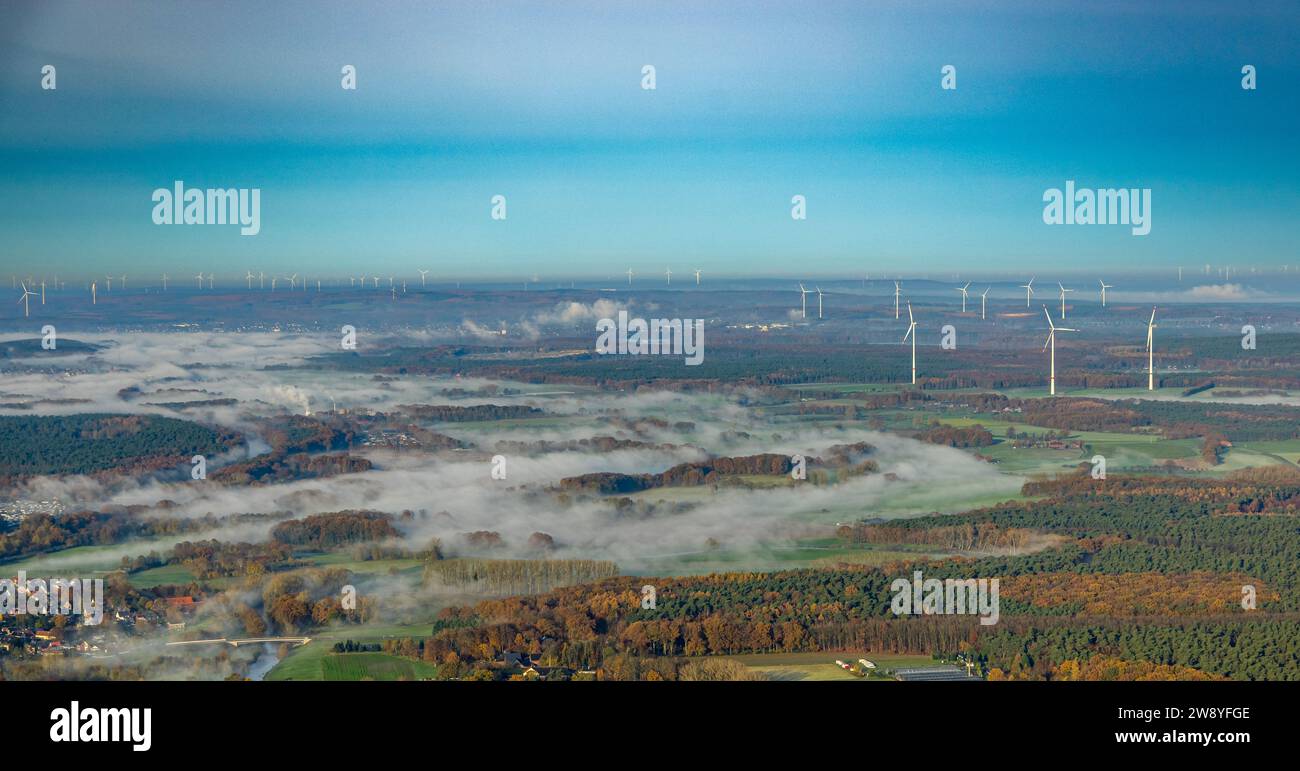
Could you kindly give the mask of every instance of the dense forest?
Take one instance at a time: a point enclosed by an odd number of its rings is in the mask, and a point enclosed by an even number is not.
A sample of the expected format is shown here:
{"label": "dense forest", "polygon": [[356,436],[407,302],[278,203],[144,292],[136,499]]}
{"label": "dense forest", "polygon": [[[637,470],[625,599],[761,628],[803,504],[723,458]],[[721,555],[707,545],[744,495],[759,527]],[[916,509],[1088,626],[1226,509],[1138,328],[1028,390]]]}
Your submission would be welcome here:
{"label": "dense forest", "polygon": [[497,595],[545,592],[559,587],[591,582],[618,575],[616,563],[606,561],[573,559],[497,560],[461,558],[449,560],[433,560],[426,562],[424,581],[459,589],[479,591]]}
{"label": "dense forest", "polygon": [[342,511],[331,513],[316,514],[299,519],[286,520],[274,526],[271,531],[272,539],[281,543],[324,550],[371,541],[400,537],[401,532],[392,525],[392,515],[375,511]]}
{"label": "dense forest", "polygon": [[[468,672],[510,649],[529,652],[556,666],[598,670],[609,677],[679,678],[681,662],[652,664],[652,660],[745,653],[852,650],[940,654],[968,653],[996,679],[1300,679],[1300,642],[1294,634],[1300,609],[1295,560],[1300,553],[1300,486],[1293,471],[1243,471],[1218,480],[1172,480],[1166,477],[1117,477],[1099,481],[1084,473],[1026,483],[1024,493],[1032,498],[962,514],[840,526],[838,535],[849,543],[934,545],[963,552],[1002,551],[996,556],[923,560],[869,567],[847,564],[838,568],[666,578],[613,578],[532,595],[486,601],[448,614],[477,621],[440,628],[417,646],[422,657]],[[890,607],[892,580],[921,568],[927,578],[998,578],[1002,615],[996,625],[982,626],[972,616],[895,616]],[[658,602],[643,608],[640,585],[655,585]],[[1018,554],[1029,541],[1047,537],[1046,549]]]}
{"label": "dense forest", "polygon": [[193,455],[212,456],[233,447],[238,439],[236,435],[184,420],[150,415],[118,415],[95,413],[61,416],[0,416],[0,484],[13,484],[24,478],[39,475],[92,474],[111,470],[132,475],[189,464]]}

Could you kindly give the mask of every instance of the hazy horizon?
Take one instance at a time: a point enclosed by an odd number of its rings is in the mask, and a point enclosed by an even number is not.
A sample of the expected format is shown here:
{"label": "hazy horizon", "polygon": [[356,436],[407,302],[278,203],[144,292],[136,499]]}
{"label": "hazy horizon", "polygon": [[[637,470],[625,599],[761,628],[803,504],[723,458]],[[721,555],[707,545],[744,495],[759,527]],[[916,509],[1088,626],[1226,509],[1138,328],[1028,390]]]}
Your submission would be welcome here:
{"label": "hazy horizon", "polygon": [[[1235,17],[1196,3],[1153,9],[1136,3],[1082,4],[1051,11],[1019,2],[978,9],[934,3],[779,5],[669,3],[657,10],[592,4],[393,4],[363,9],[339,3],[168,5],[19,2],[0,8],[0,229],[6,241],[0,273],[157,273],[167,270],[310,272],[330,276],[365,270],[497,279],[621,275],[629,266],[672,266],[719,276],[910,274],[962,271],[1053,272],[1290,264],[1297,260],[1297,68],[1290,54],[1297,21],[1280,2]],[[1126,226],[1056,227],[1043,224],[1043,193],[1072,179],[1081,187],[1152,189],[1150,234],[1135,237]],[[260,189],[260,233],[243,237],[236,226],[155,226],[151,194],[178,181],[195,187]],[[1241,88],[1243,65],[1257,67],[1258,89]],[[341,88],[342,66],[356,67],[356,91]],[[57,68],[57,89],[41,89],[43,66]],[[941,89],[943,66],[956,66],[956,90]],[[509,202],[505,221],[490,217],[496,194]],[[807,220],[790,217],[795,195],[806,198]],[[646,64],[656,67],[655,90],[641,88]]]}

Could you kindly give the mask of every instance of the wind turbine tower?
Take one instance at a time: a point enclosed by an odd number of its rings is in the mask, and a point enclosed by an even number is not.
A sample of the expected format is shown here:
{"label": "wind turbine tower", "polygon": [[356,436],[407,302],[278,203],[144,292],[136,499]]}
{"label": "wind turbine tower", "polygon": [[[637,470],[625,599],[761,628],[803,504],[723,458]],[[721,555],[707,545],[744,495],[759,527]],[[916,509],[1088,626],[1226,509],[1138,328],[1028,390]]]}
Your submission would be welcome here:
{"label": "wind turbine tower", "polygon": [[1064,320],[1066,316],[1066,301],[1065,294],[1068,292],[1073,292],[1073,289],[1067,289],[1058,281],[1058,286],[1060,291],[1061,311],[1062,320]]}
{"label": "wind turbine tower", "polygon": [[1030,300],[1033,294],[1032,285],[1036,277],[1031,277],[1030,281],[1025,285],[1021,285],[1021,288],[1026,288],[1026,308],[1030,307]]}
{"label": "wind turbine tower", "polygon": [[1051,351],[1050,360],[1050,375],[1049,379],[1050,385],[1050,395],[1055,395],[1056,391],[1055,360],[1055,334],[1058,332],[1073,332],[1078,330],[1061,327],[1055,327],[1050,317],[1050,314],[1044,304],[1043,309],[1049,325],[1049,334],[1044,346],[1044,351],[1050,346]]}
{"label": "wind turbine tower", "polygon": [[24,317],[30,317],[29,299],[28,298],[35,295],[35,293],[28,290],[25,282],[20,282],[22,293],[16,302],[24,304]]}
{"label": "wind turbine tower", "polygon": [[914,386],[916,382],[916,336],[915,332],[916,326],[911,305],[909,299],[907,306],[909,313],[909,326],[902,341],[903,343],[907,343],[909,336],[911,339],[912,346],[911,357],[911,382]]}
{"label": "wind turbine tower", "polygon": [[1154,373],[1153,334],[1155,326],[1154,319],[1156,312],[1154,305],[1148,324],[1147,337],[1146,343],[1149,360],[1148,373],[1148,391],[1154,391]]}

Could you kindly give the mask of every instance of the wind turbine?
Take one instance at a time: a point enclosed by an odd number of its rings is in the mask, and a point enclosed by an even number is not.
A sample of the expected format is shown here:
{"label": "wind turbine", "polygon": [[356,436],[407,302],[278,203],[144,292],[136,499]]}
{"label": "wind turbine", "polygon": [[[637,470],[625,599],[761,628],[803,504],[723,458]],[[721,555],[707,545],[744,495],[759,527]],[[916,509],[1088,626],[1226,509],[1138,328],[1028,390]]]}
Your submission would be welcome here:
{"label": "wind turbine", "polygon": [[202,287],[202,284],[204,277],[201,271],[200,273],[196,275],[196,279],[198,283],[198,287],[201,291]]}
{"label": "wind turbine", "polygon": [[28,290],[25,282],[21,282],[22,296],[16,301],[24,304],[25,317],[29,317],[29,303],[28,298],[36,294]]}
{"label": "wind turbine", "polygon": [[1025,285],[1021,285],[1020,284],[1021,288],[1025,288],[1027,292],[1026,297],[1026,307],[1030,307],[1030,299],[1033,293],[1032,286],[1033,282],[1036,277],[1031,277],[1030,281]]}
{"label": "wind turbine", "polygon": [[165,292],[167,288],[167,283],[170,277],[165,273],[163,273],[161,279],[162,277],[163,288]]}
{"label": "wind turbine", "polygon": [[670,285],[671,283],[671,278],[672,272],[670,267],[666,268],[667,284]]}
{"label": "wind turbine", "polygon": [[126,292],[127,286],[127,276],[128,275],[124,274],[119,277],[121,282],[121,289]]}
{"label": "wind turbine", "polygon": [[45,293],[46,283],[44,279],[42,279],[41,284],[41,305],[44,306],[45,304]]}
{"label": "wind turbine", "polygon": [[107,291],[111,292],[111,288],[113,276],[106,276],[107,284]]}
{"label": "wind turbine", "polygon": [[955,288],[955,290],[960,292],[962,296],[962,313],[966,313],[966,306],[968,295],[968,289],[971,282],[967,282],[964,286]]}
{"label": "wind turbine", "polygon": [[1055,335],[1057,331],[1068,332],[1078,331],[1077,330],[1063,327],[1055,327],[1050,317],[1050,314],[1044,304],[1043,309],[1049,325],[1049,334],[1044,346],[1044,351],[1050,346],[1051,350],[1050,363],[1050,395],[1055,395],[1056,378],[1055,373]]}
{"label": "wind turbine", "polygon": [[630,267],[627,272],[628,280],[628,285],[631,286],[634,273]]}
{"label": "wind turbine", "polygon": [[1058,286],[1060,291],[1061,311],[1062,319],[1064,320],[1066,316],[1065,294],[1068,292],[1072,292],[1075,290],[1064,288],[1062,284],[1058,281]]}
{"label": "wind turbine", "polygon": [[377,290],[380,277],[376,275],[371,277],[373,282],[373,288]]}
{"label": "wind turbine", "polygon": [[259,271],[258,277],[259,281],[259,289],[265,289],[265,276],[264,272]]}
{"label": "wind turbine", "polygon": [[911,305],[909,299],[907,306],[909,313],[909,326],[902,341],[905,344],[908,340],[909,336],[911,337],[912,347],[911,374],[911,382],[914,386],[916,382],[916,336],[915,332],[916,324],[913,314]]}
{"label": "wind turbine", "polygon": [[696,279],[697,286],[700,285],[700,280],[702,269],[694,269],[695,280]]}
{"label": "wind turbine", "polygon": [[296,288],[296,283],[298,274],[296,273],[289,276],[291,277],[286,277],[286,280],[289,280],[291,285],[291,291]]}
{"label": "wind turbine", "polygon": [[901,292],[901,284],[896,280],[894,281],[895,287],[895,316],[896,320],[899,319],[899,300]]}
{"label": "wind turbine", "polygon": [[991,285],[982,293],[981,298],[981,318],[982,320],[986,319],[986,298],[988,293],[991,289]]}
{"label": "wind turbine", "polygon": [[1109,285],[1105,284],[1103,280],[1099,280],[1101,291],[1101,303],[1104,308],[1106,305],[1106,290],[1109,288],[1113,288],[1113,285]]}
{"label": "wind turbine", "polygon": [[429,270],[417,269],[421,276],[421,287],[424,288],[425,284],[426,276]]}
{"label": "wind turbine", "polygon": [[251,291],[251,282],[254,277],[250,270],[246,274],[247,288]]}
{"label": "wind turbine", "polygon": [[818,318],[819,320],[823,318],[823,293],[818,286],[816,290],[818,297]]}
{"label": "wind turbine", "polygon": [[91,292],[92,296],[92,305],[96,305],[97,301],[96,282],[92,280],[90,287]]}
{"label": "wind turbine", "polygon": [[806,296],[810,293],[801,282],[799,286],[801,293],[801,312],[802,318],[806,319]]}
{"label": "wind turbine", "polygon": [[1148,391],[1154,391],[1154,370],[1153,347],[1153,333],[1155,326],[1154,319],[1156,312],[1156,307],[1153,306],[1152,314],[1148,323],[1147,338],[1146,343],[1149,360],[1148,373]]}
{"label": "wind turbine", "polygon": [[207,277],[209,290],[213,289],[214,274],[210,272]]}
{"label": "wind turbine", "polygon": [[279,279],[275,276],[272,276],[271,292],[274,293],[276,286]]}

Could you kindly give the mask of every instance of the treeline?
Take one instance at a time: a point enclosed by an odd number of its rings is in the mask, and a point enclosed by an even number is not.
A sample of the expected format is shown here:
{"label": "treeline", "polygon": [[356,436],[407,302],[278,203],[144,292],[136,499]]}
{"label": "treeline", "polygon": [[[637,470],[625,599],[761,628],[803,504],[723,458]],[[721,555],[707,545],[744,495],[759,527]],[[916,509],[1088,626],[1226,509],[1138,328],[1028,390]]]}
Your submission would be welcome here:
{"label": "treeline", "polygon": [[574,452],[607,453],[619,450],[640,449],[648,449],[666,451],[677,449],[677,445],[652,443],[638,440],[622,439],[610,436],[598,436],[560,441],[543,440],[527,441],[502,440],[495,443],[494,447],[497,452],[523,454],[559,452]]}
{"label": "treeline", "polygon": [[602,580],[618,574],[617,564],[607,561],[578,559],[556,560],[500,560],[462,558],[427,561],[424,572],[424,582],[494,594],[512,594],[545,592],[560,587]]}
{"label": "treeline", "polygon": [[1024,548],[1034,535],[1034,531],[1022,528],[1009,528],[993,523],[967,523],[958,525],[917,528],[899,527],[892,524],[859,524],[839,526],[836,531],[837,537],[849,543],[891,544],[914,544],[934,546],[947,550],[966,551],[993,549],[1007,549],[1014,550]]}
{"label": "treeline", "polygon": [[991,446],[994,442],[993,434],[982,426],[959,427],[944,425],[938,425],[920,433],[917,438],[930,443],[962,448]]}
{"label": "treeline", "polygon": [[1211,434],[1229,437],[1235,441],[1285,440],[1300,437],[1300,407],[1271,404],[1227,404],[1204,401],[1143,400],[1133,399],[1106,400],[1080,397],[1059,397],[1055,399],[1017,399],[995,394],[963,395],[961,401],[975,412],[1004,416],[1004,411],[1016,411],[1025,423],[1075,432],[1082,431],[1130,432],[1157,426],[1166,438],[1204,437]]}
{"label": "treeline", "polygon": [[488,405],[468,406],[446,405],[401,405],[396,409],[416,419],[437,422],[468,422],[515,419],[543,417],[545,413],[541,409],[522,405]]}
{"label": "treeline", "polygon": [[131,539],[202,531],[234,519],[245,520],[243,515],[232,517],[217,517],[210,515],[197,518],[147,518],[135,516],[134,507],[101,512],[79,511],[56,514],[34,514],[24,518],[16,527],[0,535],[0,560],[82,546],[115,544]]}
{"label": "treeline", "polygon": [[314,455],[299,453],[287,455],[276,453],[267,453],[255,457],[245,462],[228,465],[210,473],[207,479],[223,484],[235,486],[254,484],[266,484],[316,478],[324,478],[343,474],[364,472],[372,469],[372,461],[345,453]]}
{"label": "treeline", "polygon": [[[603,494],[623,494],[664,487],[713,485],[721,483],[725,478],[744,476],[787,476],[794,468],[793,456],[781,454],[762,453],[750,456],[717,457],[704,461],[683,463],[657,474],[626,474],[611,472],[597,472],[560,480],[559,489],[565,491],[582,491]],[[877,465],[874,461],[861,459],[875,450],[870,444],[863,442],[829,447],[826,457],[806,458],[805,463],[808,479],[815,482],[829,480],[827,473],[833,470],[840,474],[862,474],[877,471]]]}
{"label": "treeline", "polygon": [[194,542],[187,541],[176,544],[168,555],[160,559],[155,555],[139,557],[131,564],[132,569],[157,566],[161,564],[179,564],[185,566],[198,579],[203,580],[229,576],[257,576],[294,566],[298,563],[293,557],[293,549],[290,545],[273,541],[258,544],[240,543],[227,543],[213,539]]}
{"label": "treeline", "polygon": [[610,472],[598,472],[560,479],[559,486],[560,490],[593,492],[598,494],[631,493],[660,487],[681,486],[697,486],[717,483],[722,476],[747,475],[779,476],[789,474],[793,466],[791,456],[771,453],[764,453],[750,456],[714,458],[706,461],[683,463],[657,474],[626,474]]}
{"label": "treeline", "polygon": [[274,526],[271,531],[271,538],[280,543],[326,550],[343,546],[400,537],[401,533],[392,523],[391,515],[381,512],[365,510],[350,510],[312,515],[303,518],[284,521]]}

